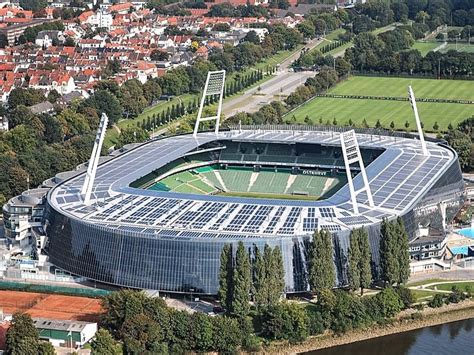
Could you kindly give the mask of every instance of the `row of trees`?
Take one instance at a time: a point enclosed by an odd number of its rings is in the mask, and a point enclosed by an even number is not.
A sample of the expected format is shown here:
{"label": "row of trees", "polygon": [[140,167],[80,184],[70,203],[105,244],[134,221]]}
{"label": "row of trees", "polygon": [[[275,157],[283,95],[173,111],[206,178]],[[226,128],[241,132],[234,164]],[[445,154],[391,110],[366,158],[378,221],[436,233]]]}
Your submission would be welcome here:
{"label": "row of trees", "polygon": [[[448,24],[452,26],[463,26],[473,24],[474,12],[474,5],[470,1],[444,0],[431,1],[421,0],[397,0],[395,1],[368,1],[363,4],[357,4],[355,9],[356,11],[351,13],[354,26],[354,33],[359,33],[368,31],[377,27],[384,26],[396,21],[401,22],[405,22],[409,19],[428,26],[431,31],[444,24]],[[374,28],[366,28],[368,26]]]}
{"label": "row of trees", "polygon": [[297,25],[297,29],[301,32],[304,37],[310,39],[319,36],[323,35],[338,28],[343,24],[349,22],[349,14],[343,9],[339,9],[335,12],[323,12],[318,14],[312,13],[306,15],[304,21]]}
{"label": "row of trees", "polygon": [[[399,218],[394,221],[384,220],[381,225],[379,250],[380,270],[376,271],[372,265],[372,255],[367,231],[363,228],[352,230],[349,237],[350,241],[347,260],[347,276],[349,289],[355,290],[360,289],[363,295],[363,289],[368,287],[375,281],[381,281],[385,286],[402,285],[406,283],[410,274],[408,244],[408,236],[402,220]],[[333,288],[336,282],[335,275],[336,275],[333,258],[335,254],[331,232],[324,230],[314,232],[308,255],[308,280],[312,292],[318,294],[323,290]]]}
{"label": "row of trees", "polygon": [[390,74],[406,73],[410,74],[433,75],[441,77],[453,77],[470,75],[474,69],[474,54],[465,52],[449,51],[447,53],[433,52],[429,52],[424,58],[418,50],[409,50],[413,42],[408,31],[401,28],[389,33],[377,36],[370,33],[362,33],[355,37],[354,42],[354,47],[347,50],[345,54],[345,58],[351,65],[354,70],[365,72],[378,72]]}
{"label": "row of trees", "polygon": [[[323,65],[318,75],[312,78],[307,79],[304,85],[300,86],[284,100],[285,104],[275,101],[267,105],[262,106],[257,112],[251,114],[243,112],[237,114],[227,119],[226,123],[232,125],[240,123],[244,124],[254,124],[258,125],[265,124],[280,124],[284,122],[283,116],[290,110],[305,102],[316,94],[324,92],[336,84],[342,76],[347,75],[349,68],[348,63],[342,58],[333,59],[331,56],[320,57]],[[285,122],[291,124],[296,123],[288,118]],[[326,65],[329,60],[336,69]]]}
{"label": "row of trees", "polygon": [[253,257],[251,258],[243,243],[239,242],[234,256],[232,244],[226,244],[223,249],[221,254],[219,278],[219,288],[218,297],[221,303],[225,308],[227,314],[240,318],[248,316],[250,309],[250,301],[252,300],[258,309],[262,309],[270,307],[278,303],[284,292],[284,272],[282,256],[279,247],[274,247],[273,249],[266,244],[262,251],[255,245],[253,249]]}

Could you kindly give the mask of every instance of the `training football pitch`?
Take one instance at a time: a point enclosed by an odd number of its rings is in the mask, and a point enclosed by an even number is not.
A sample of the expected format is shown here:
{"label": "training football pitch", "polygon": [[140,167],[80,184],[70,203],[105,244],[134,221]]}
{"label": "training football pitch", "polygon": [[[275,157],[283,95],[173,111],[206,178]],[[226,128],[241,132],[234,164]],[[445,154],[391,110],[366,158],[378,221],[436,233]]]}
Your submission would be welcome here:
{"label": "training football pitch", "polygon": [[[321,121],[325,124],[336,119],[338,125],[347,124],[350,118],[356,125],[361,125],[364,119],[370,126],[374,126],[378,119],[384,127],[388,128],[393,120],[396,129],[405,129],[405,121],[410,123],[409,129],[416,129],[412,110],[408,101],[391,101],[387,100],[332,98],[319,97],[308,102],[294,111],[290,112],[285,118],[292,119],[294,115],[298,122],[303,122],[307,116],[315,125]],[[348,79],[338,85],[329,92],[330,94],[345,95],[399,97],[407,97],[407,86],[411,85],[417,98],[458,99],[474,101],[474,81],[399,78],[369,77],[356,76]],[[417,102],[419,114],[425,130],[432,131],[436,121],[440,130],[446,130],[450,122],[453,126],[474,114],[474,104],[442,103],[436,103]]]}

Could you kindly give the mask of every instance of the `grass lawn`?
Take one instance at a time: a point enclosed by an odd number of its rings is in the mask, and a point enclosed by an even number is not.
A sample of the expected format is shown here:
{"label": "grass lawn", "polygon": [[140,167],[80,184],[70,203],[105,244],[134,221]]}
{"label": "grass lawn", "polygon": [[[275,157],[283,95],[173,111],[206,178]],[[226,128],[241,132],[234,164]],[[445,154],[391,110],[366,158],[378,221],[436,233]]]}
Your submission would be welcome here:
{"label": "grass lawn", "polygon": [[416,49],[420,52],[422,56],[426,56],[427,53],[433,50],[438,47],[442,43],[435,41],[416,41],[412,47],[410,48],[412,49]]}
{"label": "grass lawn", "polygon": [[[395,123],[397,129],[404,129],[405,120],[410,122],[410,128],[415,130],[415,124],[411,107],[408,101],[363,100],[355,99],[315,98],[286,116],[288,118],[294,115],[298,122],[303,122],[307,115],[314,123],[318,123],[321,117],[324,123],[328,120],[332,122],[335,117],[339,125],[346,124],[350,118],[355,123],[360,125],[365,118],[369,125],[373,126],[379,118],[383,126],[388,128],[391,122]],[[352,77],[332,89],[329,93],[340,94],[347,94],[407,97],[407,86],[411,84],[417,97],[430,98],[465,99],[474,101],[474,82],[465,81],[423,79],[369,77]],[[474,105],[464,104],[438,103],[428,103],[418,102],[418,108],[421,119],[427,130],[431,130],[436,121],[441,130],[446,130],[450,122],[454,125],[474,114]]]}
{"label": "grass lawn", "polygon": [[411,287],[420,286],[432,283],[448,281],[444,279],[428,279],[426,280],[419,281],[413,282],[409,282],[407,283],[407,287]]}
{"label": "grass lawn", "polygon": [[472,42],[470,45],[466,43],[460,42],[457,45],[457,47],[455,43],[448,43],[447,46],[440,50],[440,52],[444,53],[450,50],[456,50],[459,52],[463,52],[474,53],[474,45]]}
{"label": "grass lawn", "polygon": [[428,291],[424,290],[411,290],[416,302],[427,301],[431,300],[437,293],[437,292]]}
{"label": "grass lawn", "polygon": [[335,94],[351,94],[380,96],[403,97],[407,97],[407,87],[411,85],[415,93],[415,97],[426,98],[463,99],[470,100],[474,100],[474,81],[460,80],[448,80],[405,78],[379,77],[375,77],[353,76],[338,85],[329,92]]}
{"label": "grass lawn", "polygon": [[464,291],[466,291],[466,287],[469,286],[471,289],[471,291],[474,291],[474,282],[458,282],[460,283],[441,284],[435,285],[428,287],[431,289],[435,289],[435,286],[437,290],[450,291],[451,291],[453,286],[457,286],[460,289]]}
{"label": "grass lawn", "polygon": [[235,197],[258,198],[278,199],[297,200],[317,200],[320,198],[316,196],[295,195],[285,194],[260,193],[246,192],[221,192],[216,195]]}

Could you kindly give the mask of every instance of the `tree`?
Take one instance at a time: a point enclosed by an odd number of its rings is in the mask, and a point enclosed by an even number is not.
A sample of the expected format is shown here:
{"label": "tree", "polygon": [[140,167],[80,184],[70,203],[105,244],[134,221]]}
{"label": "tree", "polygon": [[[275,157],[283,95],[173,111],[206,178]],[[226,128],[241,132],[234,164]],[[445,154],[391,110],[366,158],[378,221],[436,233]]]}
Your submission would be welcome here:
{"label": "tree", "polygon": [[38,355],[55,355],[56,353],[54,346],[48,341],[40,341],[38,344]]}
{"label": "tree", "polygon": [[163,336],[162,331],[158,323],[145,314],[141,313],[133,317],[129,317],[123,324],[120,331],[126,353],[133,354],[156,353],[162,353],[164,348],[164,344],[162,344]]}
{"label": "tree", "polygon": [[397,255],[397,259],[399,264],[398,271],[398,275],[397,282],[399,285],[404,284],[408,281],[410,274],[410,267],[409,244],[408,235],[404,226],[403,220],[398,216],[396,223],[396,245],[398,249]]}
{"label": "tree", "polygon": [[350,234],[349,239],[350,237],[350,245],[348,255],[348,279],[350,288],[353,290],[360,288],[360,272],[359,267],[361,256],[359,245],[359,229],[353,229]]}
{"label": "tree", "polygon": [[109,124],[110,126],[118,121],[122,116],[123,109],[119,101],[116,96],[107,90],[96,90],[92,96],[87,99],[83,101],[83,107],[90,107],[96,110],[97,114],[101,114],[105,112],[109,119]]}
{"label": "tree", "polygon": [[47,5],[48,5],[46,0],[20,0],[19,3],[21,7],[25,10],[30,10],[34,12],[36,12],[47,7]]}
{"label": "tree", "polygon": [[283,261],[280,249],[278,246],[272,248],[266,244],[262,255],[257,247],[254,248],[254,255],[253,274],[254,278],[253,289],[254,300],[257,307],[262,308],[267,308],[278,303],[284,291],[284,272]]}
{"label": "tree", "polygon": [[315,231],[313,237],[309,253],[309,282],[313,292],[319,292],[324,289],[331,289],[335,283],[335,273],[333,257],[334,253],[333,248],[332,236],[330,232],[326,230],[322,230],[320,231]]}
{"label": "tree", "polygon": [[229,313],[232,306],[231,302],[231,298],[233,293],[233,267],[232,244],[225,244],[222,250],[220,258],[219,286],[218,297],[221,304]]}
{"label": "tree", "polygon": [[456,129],[456,130],[451,129],[445,137],[445,138],[448,143],[457,153],[459,158],[459,162],[462,169],[467,169],[471,164],[471,154],[470,156],[471,148],[471,138],[466,134]]}
{"label": "tree", "polygon": [[308,318],[303,308],[296,304],[292,303],[284,302],[275,305],[263,311],[259,316],[262,330],[262,334],[265,338],[274,339],[287,339],[291,342],[299,342],[305,340],[308,335]]}
{"label": "tree", "polygon": [[233,318],[227,317],[213,317],[212,322],[214,338],[213,350],[224,354],[234,354],[241,343],[241,333],[238,320]]}
{"label": "tree", "polygon": [[18,106],[23,105],[28,107],[44,101],[47,100],[46,99],[42,92],[38,90],[30,88],[26,89],[20,88],[14,88],[9,95],[8,99],[8,103],[9,109],[14,109]]}
{"label": "tree", "polygon": [[390,223],[386,220],[382,221],[380,243],[380,257],[381,279],[390,286],[396,283],[403,284],[407,282],[410,272],[409,263],[408,240],[408,235],[400,217],[395,221]]}
{"label": "tree", "polygon": [[398,280],[399,268],[399,264],[397,258],[397,251],[395,230],[394,224],[385,219],[384,219],[381,226],[380,247],[380,257],[381,279],[385,282],[390,286],[394,284]]}
{"label": "tree", "polygon": [[[265,303],[265,287],[267,284],[266,276],[267,278],[267,273],[265,261],[263,255],[257,246],[255,246],[254,249],[253,275],[253,289],[252,291],[253,295],[253,299],[257,308],[262,307]],[[264,246],[267,248],[267,245]]]}
{"label": "tree", "polygon": [[235,260],[235,265],[233,277],[233,288],[232,305],[231,309],[233,314],[241,317],[245,317],[248,315],[250,308],[250,293],[252,284],[251,279],[251,270],[248,252],[246,250],[242,241],[240,241],[237,248]]}
{"label": "tree", "polygon": [[390,318],[394,316],[400,312],[403,308],[403,304],[400,298],[397,294],[392,287],[385,288],[375,296],[375,301],[378,306],[377,309],[382,317],[386,318]]}
{"label": "tree", "polygon": [[11,325],[7,331],[6,336],[6,353],[10,355],[37,354],[38,353],[39,335],[37,330],[30,315],[26,313],[15,313],[12,318]]}
{"label": "tree", "polygon": [[150,59],[154,61],[166,61],[169,59],[169,55],[170,55],[167,51],[163,50],[156,49],[152,51],[150,55]]}
{"label": "tree", "polygon": [[94,338],[91,343],[91,355],[107,355],[112,354],[117,355],[121,354],[120,347],[116,343],[109,331],[105,329],[100,328],[97,332]]}
{"label": "tree", "polygon": [[359,287],[361,291],[361,296],[363,293],[363,289],[369,287],[372,280],[371,265],[371,253],[368,238],[368,232],[363,228],[358,229],[352,229],[350,236],[349,261],[349,267],[348,272],[349,278],[349,282],[351,289],[355,290]]}
{"label": "tree", "polygon": [[68,36],[69,37],[66,37],[64,44],[65,47],[75,47],[75,42],[73,38]]}

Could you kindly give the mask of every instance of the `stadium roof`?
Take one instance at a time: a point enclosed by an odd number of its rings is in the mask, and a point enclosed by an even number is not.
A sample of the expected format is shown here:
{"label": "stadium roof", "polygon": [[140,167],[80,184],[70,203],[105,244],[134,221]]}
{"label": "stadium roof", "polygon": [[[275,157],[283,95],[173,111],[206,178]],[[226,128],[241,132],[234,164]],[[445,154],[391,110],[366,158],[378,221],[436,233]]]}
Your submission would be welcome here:
{"label": "stadium roof", "polygon": [[359,205],[359,214],[353,214],[347,184],[327,200],[317,201],[262,199],[189,194],[139,189],[130,187],[131,183],[140,178],[206,143],[214,141],[239,140],[269,143],[316,143],[325,145],[340,146],[339,133],[327,131],[267,130],[249,130],[234,130],[218,133],[200,133],[195,139],[190,134],[151,141],[135,148],[99,166],[94,184],[90,207],[82,203],[80,192],[84,179],[84,174],[74,177],[55,187],[47,197],[52,207],[71,217],[109,228],[169,237],[234,238],[306,235],[313,232],[318,226],[333,231],[343,230],[380,221],[384,217],[391,217],[403,214],[415,205],[455,160],[455,154],[451,149],[433,142],[427,142],[429,156],[423,156],[419,140],[381,135],[356,134],[361,148],[383,148],[384,152],[366,168],[375,207],[368,207],[366,194],[362,190],[362,179],[359,175],[353,180]]}

